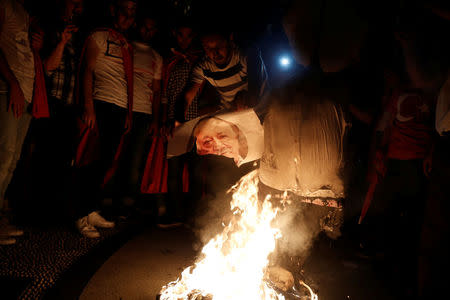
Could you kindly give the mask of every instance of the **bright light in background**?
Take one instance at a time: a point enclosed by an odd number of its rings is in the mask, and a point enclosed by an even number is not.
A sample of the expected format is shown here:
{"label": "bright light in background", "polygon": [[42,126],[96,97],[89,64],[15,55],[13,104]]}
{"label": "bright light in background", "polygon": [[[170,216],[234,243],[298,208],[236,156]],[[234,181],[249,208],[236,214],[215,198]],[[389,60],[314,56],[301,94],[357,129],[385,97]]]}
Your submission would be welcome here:
{"label": "bright light in background", "polygon": [[279,60],[280,65],[284,68],[288,68],[292,63],[291,58],[287,56],[281,56]]}

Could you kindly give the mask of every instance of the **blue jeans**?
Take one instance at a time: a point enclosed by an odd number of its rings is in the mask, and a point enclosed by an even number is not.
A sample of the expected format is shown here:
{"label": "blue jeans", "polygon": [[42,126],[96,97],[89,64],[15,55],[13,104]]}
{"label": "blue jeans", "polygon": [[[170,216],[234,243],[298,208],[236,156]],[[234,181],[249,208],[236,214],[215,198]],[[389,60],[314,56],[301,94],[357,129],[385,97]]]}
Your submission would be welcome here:
{"label": "blue jeans", "polygon": [[8,94],[0,94],[0,209],[3,209],[5,194],[8,187],[21,154],[23,144],[32,118],[30,111],[31,105],[28,103],[25,104],[23,115],[18,119],[14,117],[12,111],[8,111]]}

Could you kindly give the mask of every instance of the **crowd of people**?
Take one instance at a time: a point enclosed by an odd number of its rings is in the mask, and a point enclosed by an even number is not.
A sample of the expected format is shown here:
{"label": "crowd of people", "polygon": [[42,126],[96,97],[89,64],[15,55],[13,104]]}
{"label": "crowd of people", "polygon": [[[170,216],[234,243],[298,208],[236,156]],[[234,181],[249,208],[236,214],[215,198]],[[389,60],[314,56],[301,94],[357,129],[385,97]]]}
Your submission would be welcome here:
{"label": "crowd of people", "polygon": [[[183,198],[183,180],[186,192],[186,171],[187,157],[169,159],[167,167],[148,171],[145,166],[153,162],[156,154],[149,150],[158,148],[178,125],[202,115],[220,109],[236,110],[255,106],[265,86],[266,76],[264,65],[257,52],[251,53],[238,48],[233,42],[232,33],[224,27],[216,26],[200,32],[191,19],[181,15],[171,27],[171,42],[169,49],[157,50],[158,19],[143,7],[139,10],[137,1],[110,1],[106,8],[110,10],[100,27],[83,26],[85,3],[81,0],[58,1],[55,15],[32,15],[23,1],[2,1],[2,92],[5,116],[2,120],[2,206],[14,207],[7,203],[5,194],[19,160],[27,132],[33,146],[31,157],[34,166],[45,160],[46,173],[49,190],[60,190],[66,177],[70,177],[69,190],[77,194],[68,196],[63,190],[57,197],[64,197],[68,213],[82,235],[92,238],[100,237],[97,228],[113,228],[115,223],[105,219],[100,212],[105,199],[112,201],[117,216],[124,213],[119,211],[124,203],[136,202],[142,194],[159,194],[167,192],[167,205],[159,197],[158,216],[161,225],[178,224],[184,214],[171,204]],[[23,232],[10,225],[2,227],[1,244],[13,244]],[[209,88],[208,102],[198,101],[207,83]],[[153,176],[165,177],[157,187]],[[165,168],[170,169],[169,181],[164,173]]]}
{"label": "crowd of people", "polygon": [[[68,208],[68,217],[82,236],[95,239],[101,235],[96,228],[112,228],[116,223],[105,219],[101,212],[107,199],[111,199],[117,217],[123,213],[123,202],[135,203],[146,194],[158,194],[157,218],[160,225],[165,226],[183,223],[191,213],[187,196],[199,199],[238,178],[216,179],[224,174],[228,164],[235,167],[233,157],[222,154],[230,160],[218,162],[216,157],[200,159],[197,154],[218,154],[212,149],[221,143],[219,136],[196,146],[205,153],[190,152],[157,165],[152,164],[160,143],[164,149],[165,141],[180,124],[220,109],[233,111],[254,107],[263,123],[270,86],[267,71],[260,52],[254,47],[238,45],[226,24],[199,27],[193,20],[181,15],[172,25],[169,45],[158,43],[159,21],[151,11],[140,7],[141,2],[130,0],[112,0],[105,8],[108,12],[104,24],[94,27],[82,23],[86,0],[57,0],[56,16],[39,16],[30,12],[22,0],[0,0],[0,205],[1,213],[0,245],[12,245],[23,232],[8,222],[12,205],[7,199],[6,194],[21,154],[26,136],[34,147],[31,156],[33,160],[45,161],[47,180]],[[340,101],[348,124],[368,128],[365,135],[373,128],[373,138],[367,150],[367,195],[359,207],[363,212],[360,219],[361,226],[367,226],[360,243],[365,247],[383,252],[392,267],[412,293],[426,294],[428,288],[441,280],[437,276],[441,263],[447,263],[449,228],[448,202],[450,195],[446,188],[450,167],[448,156],[450,127],[450,79],[448,71],[448,58],[429,51],[416,29],[399,26],[393,30],[394,60],[375,67],[381,69],[382,79],[372,96],[366,91],[352,92],[375,102]],[[361,56],[359,62],[332,76],[320,75],[329,82],[362,82],[360,70],[371,65],[370,59]],[[450,19],[448,11],[439,6],[426,6],[432,16],[444,24]],[[313,58],[310,66],[305,66],[303,76],[317,76]],[[286,34],[294,45],[295,30],[286,26]],[[413,292],[410,282],[416,282],[419,273],[420,283]],[[373,81],[354,90],[379,84]],[[297,92],[302,87],[294,85],[290,87]],[[150,181],[150,186],[143,183],[143,178]]]}

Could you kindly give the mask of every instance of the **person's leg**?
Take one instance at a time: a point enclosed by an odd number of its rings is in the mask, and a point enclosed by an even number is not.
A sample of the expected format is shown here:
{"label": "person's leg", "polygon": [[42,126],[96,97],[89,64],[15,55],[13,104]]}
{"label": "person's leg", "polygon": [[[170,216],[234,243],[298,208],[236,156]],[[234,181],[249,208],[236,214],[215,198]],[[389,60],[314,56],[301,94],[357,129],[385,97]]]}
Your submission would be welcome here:
{"label": "person's leg", "polygon": [[183,205],[184,201],[183,188],[183,176],[184,164],[185,160],[181,157],[173,157],[168,160],[168,187],[167,202],[166,206],[170,215],[175,219],[183,221],[184,217],[184,212]]}
{"label": "person's leg", "polygon": [[[18,119],[13,116],[12,112],[7,110],[7,95],[0,94],[0,214],[5,204],[5,195],[20,156],[22,148],[31,120],[31,114],[28,112],[29,104],[26,103],[23,115]],[[7,216],[3,217],[0,215],[0,240],[0,244],[5,245],[15,243],[15,239],[11,237],[21,235],[24,233],[23,232],[8,224]]]}
{"label": "person's leg", "polygon": [[151,122],[151,115],[140,113],[134,113],[133,116],[132,130],[128,133],[127,142],[120,160],[120,165],[114,178],[115,185],[117,189],[117,194],[120,195],[120,203],[124,206],[124,210],[132,207],[139,199],[141,194],[140,190],[143,172],[144,170],[149,147],[149,137],[148,132]]}
{"label": "person's leg", "polygon": [[63,216],[66,220],[71,220],[74,213],[74,203],[78,198],[74,189],[76,182],[75,183],[74,169],[71,165],[76,152],[76,137],[78,133],[77,124],[77,117],[75,107],[65,105],[60,99],[50,113],[53,119],[52,126],[53,140],[51,153],[55,158],[55,166],[53,172],[53,177],[58,185],[55,192],[55,198],[58,206],[64,211]]}
{"label": "person's leg", "polygon": [[418,276],[419,281],[418,286],[420,299],[425,299],[440,298],[443,294],[447,293],[447,285],[450,280],[450,276],[447,271],[450,267],[450,260],[449,256],[450,250],[450,193],[447,187],[450,176],[450,138],[443,137],[437,142],[433,156],[433,165],[431,175],[429,181],[429,192],[426,203],[425,209],[425,213],[420,242],[418,266],[419,271]]}
{"label": "person's leg", "polygon": [[97,200],[101,201],[105,198],[114,198],[116,193],[114,177],[102,188],[103,181],[108,170],[112,167],[114,160],[124,129],[126,113],[126,109],[121,108],[115,105],[101,101],[94,100],[94,104],[96,113],[96,117],[99,135],[100,153],[98,162],[96,165],[97,168],[95,173],[96,179],[95,178],[96,192],[94,193],[99,199]]}
{"label": "person's leg", "polygon": [[396,163],[395,169],[398,174],[398,179],[396,182],[397,189],[396,198],[394,199],[395,207],[393,219],[394,226],[390,231],[394,233],[391,237],[390,242],[393,246],[393,259],[396,264],[396,273],[399,279],[399,290],[403,290],[404,296],[412,296],[416,293],[417,263],[419,239],[422,224],[425,196],[426,179],[423,172],[422,160],[403,160],[394,162]]}
{"label": "person's leg", "polygon": [[24,112],[22,116],[18,119],[13,116],[12,112],[7,110],[7,99],[6,95],[0,94],[0,209],[3,208],[6,190],[11,180],[18,161],[20,157],[22,148],[31,120],[31,114],[26,110],[29,108],[29,104],[25,105]]}
{"label": "person's leg", "polygon": [[167,193],[158,195],[158,200],[159,204],[158,209],[158,218],[157,222],[159,227],[163,227],[180,226],[186,223],[185,204],[183,192],[183,172],[185,157],[183,156],[179,156],[168,159]]}
{"label": "person's leg", "polygon": [[[77,176],[80,181],[80,185],[82,190],[78,207],[75,216],[80,221],[86,217],[90,217],[92,213],[100,210],[102,206],[102,202],[106,194],[110,196],[114,193],[111,189],[111,185],[107,186],[108,192],[106,193],[102,187],[103,180],[106,172],[111,166],[124,128],[125,120],[126,110],[105,102],[94,100],[94,104],[99,135],[99,159],[91,165],[78,170],[79,174]],[[99,225],[102,227],[112,227],[113,223],[104,221],[100,219],[99,223],[104,223],[105,226]],[[99,219],[96,213],[94,220]]]}

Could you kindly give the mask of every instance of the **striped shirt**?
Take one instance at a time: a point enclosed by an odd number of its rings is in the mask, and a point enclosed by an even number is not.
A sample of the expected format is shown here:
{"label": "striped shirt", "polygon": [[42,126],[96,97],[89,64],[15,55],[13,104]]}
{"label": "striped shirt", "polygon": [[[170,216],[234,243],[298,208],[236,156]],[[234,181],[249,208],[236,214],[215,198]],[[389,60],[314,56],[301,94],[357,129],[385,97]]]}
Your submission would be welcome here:
{"label": "striped shirt", "polygon": [[215,88],[221,97],[222,106],[229,107],[230,103],[234,101],[235,96],[239,91],[248,90],[247,57],[242,54],[237,48],[233,48],[229,64],[224,68],[220,68],[212,61],[205,57],[199,61],[199,62],[194,68],[192,72],[192,80],[194,84],[198,84],[206,80]]}

